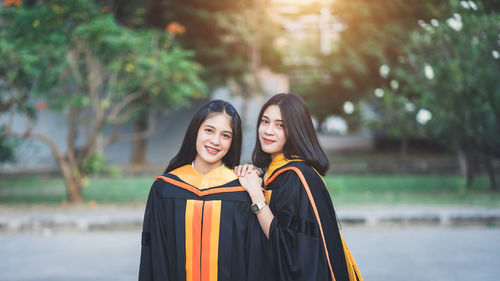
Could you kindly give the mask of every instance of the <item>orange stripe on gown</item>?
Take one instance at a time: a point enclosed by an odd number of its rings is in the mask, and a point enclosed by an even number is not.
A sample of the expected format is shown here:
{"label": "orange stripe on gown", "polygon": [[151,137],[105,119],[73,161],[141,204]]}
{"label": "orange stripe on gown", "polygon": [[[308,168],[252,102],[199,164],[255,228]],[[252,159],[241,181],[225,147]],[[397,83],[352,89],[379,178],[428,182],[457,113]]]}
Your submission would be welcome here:
{"label": "orange stripe on gown", "polygon": [[186,246],[186,281],[200,281],[200,269],[201,237],[201,227],[202,211],[203,201],[195,200],[187,200],[186,207],[185,224]]}
{"label": "orange stripe on gown", "polygon": [[185,220],[186,224],[185,234],[186,236],[186,281],[217,281],[218,275],[218,253],[221,209],[221,200],[211,201],[206,201],[203,206],[204,201],[196,200],[187,200]]}
{"label": "orange stripe on gown", "polygon": [[210,268],[209,264],[210,260],[210,240],[211,230],[212,208],[212,202],[208,200],[205,204],[203,213],[204,213],[203,221],[202,240],[201,273],[201,277],[203,281],[207,280],[208,281],[209,279]]}
{"label": "orange stripe on gown", "polygon": [[218,201],[213,201],[212,214],[211,232],[210,243],[210,260],[209,267],[210,265],[210,270],[209,281],[218,281],[218,260],[219,238],[220,225],[221,207],[221,200],[216,200]]}

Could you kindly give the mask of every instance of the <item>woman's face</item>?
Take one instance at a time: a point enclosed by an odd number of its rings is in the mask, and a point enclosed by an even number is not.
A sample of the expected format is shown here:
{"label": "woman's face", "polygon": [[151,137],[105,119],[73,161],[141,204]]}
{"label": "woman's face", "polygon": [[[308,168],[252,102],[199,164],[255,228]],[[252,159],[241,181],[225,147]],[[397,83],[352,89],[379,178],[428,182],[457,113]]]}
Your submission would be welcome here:
{"label": "woman's face", "polygon": [[259,139],[263,152],[271,154],[272,159],[279,154],[283,152],[283,148],[286,142],[285,129],[285,125],[282,119],[281,113],[280,109],[278,105],[271,105],[266,108],[260,121],[260,124],[258,130]]}
{"label": "woman's face", "polygon": [[196,142],[196,148],[197,154],[195,162],[201,162],[200,164],[216,167],[222,165],[222,159],[227,153],[230,148],[232,139],[231,117],[224,113],[222,113],[213,115],[205,120],[201,125],[198,131]]}

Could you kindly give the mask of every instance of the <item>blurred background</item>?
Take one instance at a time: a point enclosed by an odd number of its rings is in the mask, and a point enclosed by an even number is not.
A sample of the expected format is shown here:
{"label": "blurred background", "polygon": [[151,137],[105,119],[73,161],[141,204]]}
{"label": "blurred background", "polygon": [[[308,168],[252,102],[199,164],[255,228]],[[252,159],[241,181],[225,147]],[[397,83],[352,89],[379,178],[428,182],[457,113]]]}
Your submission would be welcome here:
{"label": "blurred background", "polygon": [[[138,267],[142,214],[153,177],[162,173],[171,157],[177,152],[192,114],[207,100],[219,98],[232,102],[244,120],[243,162],[250,162],[259,108],[273,94],[292,91],[302,96],[308,105],[321,143],[330,158],[331,168],[325,179],[344,227],[346,239],[366,280],[401,280],[401,274],[410,274],[410,280],[477,280],[477,276],[493,279],[500,273],[494,263],[500,256],[500,82],[500,0],[414,0],[142,0],[2,0],[0,10],[0,234],[2,259],[8,261],[0,266],[0,280],[135,280]],[[29,262],[32,271],[40,273],[35,278],[21,267]],[[108,249],[102,256],[92,249]],[[47,259],[47,251],[59,254]],[[380,253],[388,261],[380,262]],[[104,261],[115,260],[110,267]],[[94,268],[89,273],[80,268]]]}

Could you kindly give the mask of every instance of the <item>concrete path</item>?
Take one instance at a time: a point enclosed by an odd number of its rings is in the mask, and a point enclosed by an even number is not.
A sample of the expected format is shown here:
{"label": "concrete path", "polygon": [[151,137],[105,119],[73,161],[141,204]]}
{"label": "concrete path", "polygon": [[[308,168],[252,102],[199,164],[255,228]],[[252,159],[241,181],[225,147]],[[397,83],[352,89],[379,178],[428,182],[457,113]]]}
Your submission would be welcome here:
{"label": "concrete path", "polygon": [[[480,226],[464,227],[365,227],[345,225],[343,231],[343,235],[366,281],[458,281],[497,280],[500,273],[498,262],[500,258],[500,228],[495,228]],[[137,280],[140,255],[140,231],[112,231],[89,232],[73,231],[53,232],[47,230],[40,232],[0,233],[0,280],[7,281],[107,281],[112,280],[127,281]]]}
{"label": "concrete path", "polygon": [[[101,206],[92,208],[88,207],[43,207],[0,207],[0,232],[65,231],[84,231],[137,230],[141,228],[144,210],[144,206]],[[500,226],[500,208],[469,207],[457,206],[337,206],[336,210],[343,226],[366,226],[371,227],[398,226]]]}

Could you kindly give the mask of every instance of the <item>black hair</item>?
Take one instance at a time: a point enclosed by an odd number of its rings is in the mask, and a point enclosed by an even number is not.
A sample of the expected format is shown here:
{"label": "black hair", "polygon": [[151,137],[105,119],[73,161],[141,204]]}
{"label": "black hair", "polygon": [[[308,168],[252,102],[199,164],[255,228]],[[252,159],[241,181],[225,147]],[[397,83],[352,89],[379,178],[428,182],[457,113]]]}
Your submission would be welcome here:
{"label": "black hair", "polygon": [[184,137],[180,150],[170,161],[164,173],[168,173],[173,170],[187,164],[191,164],[194,160],[197,154],[196,147],[196,143],[198,131],[202,123],[207,119],[216,114],[225,113],[231,117],[232,138],[231,145],[226,155],[222,159],[222,163],[231,169],[238,165],[240,161],[242,141],[242,134],[241,119],[238,113],[230,103],[222,100],[212,100],[207,103],[196,112],[189,124]]}
{"label": "black hair", "polygon": [[317,135],[314,128],[310,114],[304,101],[301,97],[293,93],[281,93],[273,96],[264,104],[260,112],[257,122],[257,137],[252,159],[254,165],[262,169],[266,169],[271,162],[271,155],[263,151],[259,140],[258,131],[264,111],[271,105],[275,105],[279,106],[281,112],[281,116],[285,126],[285,130],[286,142],[283,148],[283,153],[286,159],[293,159],[298,157],[316,169],[323,177],[329,168],[329,161],[319,143]]}

